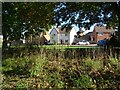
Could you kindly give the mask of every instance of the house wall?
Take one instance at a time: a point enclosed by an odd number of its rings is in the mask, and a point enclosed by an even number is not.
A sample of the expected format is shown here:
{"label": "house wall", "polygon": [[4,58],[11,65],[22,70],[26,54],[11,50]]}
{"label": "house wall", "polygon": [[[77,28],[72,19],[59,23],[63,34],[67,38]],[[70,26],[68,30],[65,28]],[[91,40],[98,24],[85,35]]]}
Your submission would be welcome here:
{"label": "house wall", "polygon": [[104,32],[103,35],[99,35],[98,31],[96,34],[97,34],[97,38],[96,43],[100,40],[104,40],[105,38],[109,38],[110,37],[110,33]]}
{"label": "house wall", "polygon": [[[74,40],[74,35],[77,35],[75,29],[73,27],[72,30],[69,32],[63,33],[59,33],[54,27],[53,29],[50,33],[50,43],[54,43],[53,44],[56,42],[60,44],[72,44]],[[53,38],[53,36],[54,36],[54,37]]]}
{"label": "house wall", "polygon": [[[62,44],[69,44],[70,40],[69,39],[69,33],[65,33],[67,34],[59,34],[58,37],[59,35],[59,39],[58,43],[60,43],[60,44],[64,43]],[[61,43],[61,39],[62,41],[62,43]],[[67,41],[67,42],[66,43],[66,41]]]}
{"label": "house wall", "polygon": [[94,42],[97,43],[97,34],[95,28],[93,32]]}
{"label": "house wall", "polygon": [[109,38],[110,36],[110,32],[96,32],[96,30],[94,30],[93,35],[95,43],[96,43],[100,40],[102,40],[106,38]]}
{"label": "house wall", "polygon": [[77,35],[75,29],[73,27],[70,33],[70,37],[69,35],[70,40],[69,44],[72,44],[74,42],[74,38],[76,37],[73,36]]}
{"label": "house wall", "polygon": [[50,43],[55,44],[53,43],[58,43],[58,33],[56,29],[54,27],[53,29],[50,33]]}
{"label": "house wall", "polygon": [[3,35],[0,35],[0,47],[2,45],[3,39]]}

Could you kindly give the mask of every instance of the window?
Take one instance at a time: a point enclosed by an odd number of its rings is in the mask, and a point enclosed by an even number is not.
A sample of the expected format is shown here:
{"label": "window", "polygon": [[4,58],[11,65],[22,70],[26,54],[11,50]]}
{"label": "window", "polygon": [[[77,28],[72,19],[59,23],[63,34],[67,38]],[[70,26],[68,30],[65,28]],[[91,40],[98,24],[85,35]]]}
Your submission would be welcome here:
{"label": "window", "polygon": [[53,34],[52,37],[53,40],[55,38],[55,34]]}
{"label": "window", "polygon": [[66,44],[68,41],[69,40],[65,40]]}
{"label": "window", "polygon": [[65,35],[66,36],[67,36],[66,32]]}
{"label": "window", "polygon": [[103,36],[105,34],[102,32],[98,32],[99,37],[100,36]]}

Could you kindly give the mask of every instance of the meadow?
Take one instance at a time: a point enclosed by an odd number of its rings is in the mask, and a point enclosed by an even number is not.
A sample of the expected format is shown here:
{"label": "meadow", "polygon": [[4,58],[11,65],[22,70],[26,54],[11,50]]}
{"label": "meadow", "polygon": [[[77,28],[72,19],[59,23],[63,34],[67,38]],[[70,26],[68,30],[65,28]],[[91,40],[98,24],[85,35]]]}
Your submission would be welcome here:
{"label": "meadow", "polygon": [[50,88],[57,89],[55,88],[74,89],[85,89],[85,90],[89,88],[94,89],[103,89],[107,88],[118,89],[120,88],[120,54],[119,50],[96,47],[87,47],[81,46],[77,47],[67,46],[61,47],[63,46],[53,46],[47,45],[49,46],[42,46],[36,47],[38,46],[32,47],[14,47],[2,50],[2,72],[0,76],[3,78],[1,86],[3,89],[7,88],[20,89],[41,88]]}

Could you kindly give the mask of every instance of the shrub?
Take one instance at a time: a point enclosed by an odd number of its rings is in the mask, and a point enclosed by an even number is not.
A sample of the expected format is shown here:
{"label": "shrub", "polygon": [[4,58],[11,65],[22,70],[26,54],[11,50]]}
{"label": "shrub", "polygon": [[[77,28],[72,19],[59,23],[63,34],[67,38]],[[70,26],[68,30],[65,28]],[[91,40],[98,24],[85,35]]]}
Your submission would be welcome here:
{"label": "shrub", "polygon": [[29,57],[26,57],[22,58],[9,58],[3,61],[3,72],[7,74],[8,74],[8,73],[13,75],[18,74],[16,75],[20,74],[18,75],[27,74],[28,74],[28,71],[31,65],[31,59]]}
{"label": "shrub", "polygon": [[25,89],[29,87],[27,82],[25,81],[20,80],[20,82],[19,80],[16,84],[16,89],[21,90]]}
{"label": "shrub", "polygon": [[[92,58],[88,55],[87,56],[86,52],[82,53],[83,49],[82,51],[80,50],[74,49],[73,51],[72,49],[65,51],[67,50],[60,51],[58,48],[57,50],[54,48],[51,50],[43,48],[37,49],[37,51],[33,48],[29,48],[31,49],[25,52],[31,51],[26,56],[20,55],[22,57],[16,57],[8,58],[3,60],[3,67],[2,67],[4,79],[3,83],[5,88],[6,87],[14,87],[18,89],[21,88],[68,88],[66,89],[73,88],[86,88],[84,89],[91,88],[103,88],[114,87],[118,87],[120,83],[119,77],[120,73],[120,64],[119,60],[111,57],[102,59],[104,58],[103,57],[101,58],[100,56]],[[9,82],[14,82],[14,85],[11,86],[11,83]],[[15,79],[17,77],[20,79]],[[82,57],[85,56],[84,58]],[[78,59],[77,57],[78,55]]]}
{"label": "shrub", "polygon": [[93,88],[93,82],[91,77],[86,74],[85,75],[81,75],[80,78],[79,77],[76,81],[75,79],[75,86],[78,88],[87,88],[85,89],[89,88]]}
{"label": "shrub", "polygon": [[47,58],[39,56],[35,56],[37,57],[33,57],[32,60],[32,65],[30,69],[29,70],[30,75],[31,77],[35,77],[40,76],[40,73],[42,69],[44,63],[45,64],[47,62]]}
{"label": "shrub", "polygon": [[98,60],[90,59],[89,58],[87,59],[82,63],[84,63],[84,67],[88,70],[93,71],[91,72],[95,72],[102,69],[103,68],[103,64],[102,61]]}

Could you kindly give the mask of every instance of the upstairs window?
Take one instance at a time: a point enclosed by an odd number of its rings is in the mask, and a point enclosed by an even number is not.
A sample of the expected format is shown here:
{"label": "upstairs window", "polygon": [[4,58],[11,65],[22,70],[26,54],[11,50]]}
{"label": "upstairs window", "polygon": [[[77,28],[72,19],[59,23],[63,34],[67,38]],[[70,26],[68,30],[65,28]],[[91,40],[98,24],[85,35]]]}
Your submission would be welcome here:
{"label": "upstairs window", "polygon": [[65,33],[65,36],[67,36],[67,33]]}
{"label": "upstairs window", "polygon": [[53,40],[55,38],[55,34],[53,34],[52,37]]}
{"label": "upstairs window", "polygon": [[99,37],[100,36],[103,36],[105,34],[102,32],[98,32]]}

